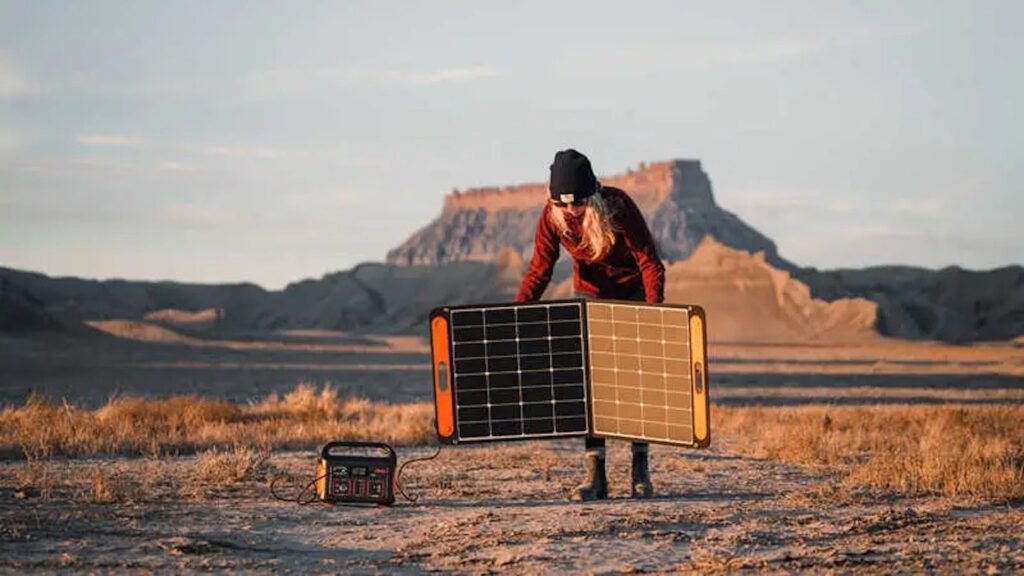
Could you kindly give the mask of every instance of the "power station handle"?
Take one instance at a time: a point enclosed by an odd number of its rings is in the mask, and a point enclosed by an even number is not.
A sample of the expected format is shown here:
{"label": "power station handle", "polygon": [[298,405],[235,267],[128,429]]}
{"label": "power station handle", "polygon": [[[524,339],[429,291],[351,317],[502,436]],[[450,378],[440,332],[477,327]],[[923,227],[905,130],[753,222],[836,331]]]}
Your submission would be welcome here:
{"label": "power station handle", "polygon": [[333,441],[326,444],[322,449],[321,456],[326,459],[330,457],[331,450],[335,448],[372,448],[384,450],[388,453],[389,457],[397,458],[397,456],[393,448],[389,444],[377,442],[353,441]]}

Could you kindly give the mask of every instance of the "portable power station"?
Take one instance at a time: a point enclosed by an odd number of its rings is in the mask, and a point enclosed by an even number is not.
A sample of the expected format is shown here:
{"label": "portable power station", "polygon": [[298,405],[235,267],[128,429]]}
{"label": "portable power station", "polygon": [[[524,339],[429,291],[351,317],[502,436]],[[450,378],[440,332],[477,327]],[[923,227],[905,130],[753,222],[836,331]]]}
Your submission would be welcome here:
{"label": "portable power station", "polygon": [[316,467],[316,493],[319,500],[326,503],[359,503],[389,505],[394,504],[395,496],[397,455],[392,447],[384,443],[349,441],[333,441],[323,447]]}

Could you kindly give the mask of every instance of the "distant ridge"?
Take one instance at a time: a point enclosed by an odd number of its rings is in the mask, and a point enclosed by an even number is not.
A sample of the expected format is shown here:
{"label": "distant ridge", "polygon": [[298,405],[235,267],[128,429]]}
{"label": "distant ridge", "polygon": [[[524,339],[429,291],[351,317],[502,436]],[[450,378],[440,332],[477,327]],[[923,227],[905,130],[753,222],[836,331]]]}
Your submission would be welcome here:
{"label": "distant ridge", "polygon": [[844,298],[865,298],[876,302],[879,308],[877,328],[879,332],[917,340],[938,340],[961,343],[983,340],[1010,340],[1024,335],[1024,267],[1014,265],[983,271],[973,271],[954,266],[936,270],[912,267],[892,266],[821,271],[811,268],[798,270],[794,276],[809,287],[814,297],[829,300]]}
{"label": "distant ridge", "polygon": [[[347,271],[290,284],[282,291],[267,291],[245,284],[211,286],[158,282],[97,281],[53,277],[0,268],[0,278],[39,304],[38,314],[81,318],[83,323],[106,334],[127,334],[138,340],[170,344],[188,337],[166,328],[224,332],[262,330],[326,329],[357,333],[425,333],[430,311],[436,307],[466,303],[504,302],[512,299],[526,265],[513,250],[504,250],[495,262],[459,262],[428,266],[398,266],[387,264],[364,264]],[[812,300],[808,287],[767,263],[762,252],[755,255],[729,248],[708,237],[690,259],[668,266],[666,292],[668,302],[703,304],[708,311],[710,336],[717,341],[775,342],[857,340],[878,336],[873,330],[876,306],[868,301],[844,299],[833,303]],[[571,297],[571,280],[549,288],[546,298]]]}
{"label": "distant ridge", "polygon": [[[93,321],[134,320],[185,328],[224,331],[326,329],[361,334],[423,334],[431,308],[441,305],[511,301],[526,264],[516,252],[506,249],[495,262],[460,262],[428,266],[369,264],[288,285],[283,291],[268,291],[251,284],[200,285],[169,282],[102,281],[52,277],[0,267],[0,333],[22,333],[43,330],[90,334]],[[667,265],[667,301],[702,304],[709,310],[711,337],[716,340],[777,342],[816,340],[861,340],[876,334],[910,339],[960,342],[1020,339],[1024,334],[1024,268],[1014,266],[980,273],[951,268],[938,271],[904,268],[830,271],[802,270],[792,273],[770,266],[764,254],[735,250],[708,237],[690,259]],[[572,296],[569,280],[550,286],[546,298]]]}
{"label": "distant ridge", "polygon": [[[101,325],[116,331],[140,331],[157,340],[170,338],[150,325],[167,325],[177,329],[222,331],[320,329],[372,334],[423,334],[432,307],[512,300],[531,254],[536,219],[547,194],[545,183],[454,191],[446,197],[441,215],[388,254],[388,263],[370,263],[291,284],[281,291],[267,291],[253,284],[198,284],[57,278],[0,267],[0,331],[9,334],[45,330],[94,335],[97,321],[116,321]],[[775,342],[818,340],[856,341],[881,335],[920,340],[959,342],[994,340],[1024,342],[1024,267],[1010,266],[988,271],[894,267],[822,271],[797,266],[780,257],[773,242],[715,203],[710,181],[698,160],[677,160],[642,165],[621,175],[602,178],[604,184],[626,189],[644,212],[667,266],[666,298],[671,302],[702,304],[709,310],[709,332],[714,340]],[[564,256],[545,298],[572,296]]]}

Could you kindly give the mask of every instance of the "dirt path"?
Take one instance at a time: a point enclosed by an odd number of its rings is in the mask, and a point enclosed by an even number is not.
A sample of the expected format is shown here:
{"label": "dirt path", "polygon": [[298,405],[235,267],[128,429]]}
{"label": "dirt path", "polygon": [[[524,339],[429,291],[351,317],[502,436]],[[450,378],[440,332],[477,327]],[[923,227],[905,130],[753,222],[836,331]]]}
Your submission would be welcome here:
{"label": "dirt path", "polygon": [[[627,499],[628,455],[624,442],[610,445],[611,500],[578,505],[564,500],[583,467],[580,440],[447,448],[437,460],[409,467],[406,490],[422,495],[419,505],[403,502],[391,508],[303,507],[272,500],[264,482],[246,481],[227,486],[195,482],[193,457],[164,460],[75,461],[49,472],[78,480],[47,498],[12,498],[24,464],[0,464],[0,571],[121,570],[174,571],[238,570],[264,572],[420,573],[439,570],[466,573],[619,573],[732,570],[877,572],[883,571],[1006,572],[1024,570],[1024,508],[1020,506],[969,505],[940,498],[906,500],[878,499],[865,495],[839,496],[828,470],[788,465],[736,456],[723,445],[702,453],[654,446],[652,453],[653,477],[661,497],[644,502]],[[150,478],[137,502],[90,503],[96,469],[117,469],[124,479]],[[271,456],[272,472],[309,476],[314,455],[294,452]],[[427,449],[405,449],[402,457],[424,455]]]}

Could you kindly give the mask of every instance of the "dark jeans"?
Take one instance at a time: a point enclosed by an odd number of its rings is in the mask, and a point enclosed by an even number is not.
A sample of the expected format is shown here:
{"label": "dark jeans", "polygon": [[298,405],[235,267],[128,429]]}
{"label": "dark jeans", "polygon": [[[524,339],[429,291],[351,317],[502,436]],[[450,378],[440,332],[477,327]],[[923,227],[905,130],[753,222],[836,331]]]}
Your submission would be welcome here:
{"label": "dark jeans", "polygon": [[[593,438],[589,436],[585,438],[585,448],[588,450],[603,449],[607,446],[604,438]],[[631,443],[633,452],[640,451],[646,451],[648,447],[648,443],[644,442],[637,442],[635,441]],[[645,293],[642,289],[640,291],[625,299],[642,302],[646,300]],[[575,297],[587,299],[600,299],[600,297],[596,297],[589,294],[579,292],[575,292]]]}

